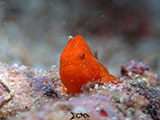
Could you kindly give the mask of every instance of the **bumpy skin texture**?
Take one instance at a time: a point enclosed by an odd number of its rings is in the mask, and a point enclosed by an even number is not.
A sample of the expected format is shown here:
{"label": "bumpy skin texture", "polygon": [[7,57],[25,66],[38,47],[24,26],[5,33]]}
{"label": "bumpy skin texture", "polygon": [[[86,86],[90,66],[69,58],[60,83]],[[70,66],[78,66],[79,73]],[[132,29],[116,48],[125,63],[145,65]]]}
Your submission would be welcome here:
{"label": "bumpy skin texture", "polygon": [[84,41],[82,36],[80,35],[78,35],[73,38],[71,38],[66,46],[63,51],[60,58],[60,74],[61,80],[64,85],[67,89],[68,92],[73,94],[81,92],[81,87],[87,83],[90,82],[95,81],[99,79],[103,82],[113,82],[117,79],[112,75],[110,75],[107,69],[95,59],[87,43]]}

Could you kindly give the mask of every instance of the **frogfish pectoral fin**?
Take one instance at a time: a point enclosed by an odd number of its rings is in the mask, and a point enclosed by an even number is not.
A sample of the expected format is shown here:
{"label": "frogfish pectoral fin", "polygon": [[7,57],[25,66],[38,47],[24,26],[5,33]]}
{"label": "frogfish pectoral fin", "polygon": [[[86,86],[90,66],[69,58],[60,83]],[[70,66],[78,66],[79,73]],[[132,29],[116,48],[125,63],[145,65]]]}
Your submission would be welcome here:
{"label": "frogfish pectoral fin", "polygon": [[114,83],[116,83],[117,79],[117,78],[110,74],[103,74],[103,76],[101,78],[101,82],[104,83],[108,82],[109,84],[109,82]]}

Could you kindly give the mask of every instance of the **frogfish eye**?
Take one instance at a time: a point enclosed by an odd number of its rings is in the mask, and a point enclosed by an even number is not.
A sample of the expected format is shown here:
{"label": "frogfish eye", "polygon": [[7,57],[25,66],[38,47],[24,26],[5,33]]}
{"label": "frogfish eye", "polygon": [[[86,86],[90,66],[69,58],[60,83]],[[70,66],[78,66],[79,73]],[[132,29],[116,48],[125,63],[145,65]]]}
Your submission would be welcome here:
{"label": "frogfish eye", "polygon": [[85,53],[83,53],[82,56],[83,59],[85,57]]}
{"label": "frogfish eye", "polygon": [[80,54],[80,58],[83,58],[81,59],[85,58],[86,54],[85,56],[85,53],[81,53],[83,54]]}

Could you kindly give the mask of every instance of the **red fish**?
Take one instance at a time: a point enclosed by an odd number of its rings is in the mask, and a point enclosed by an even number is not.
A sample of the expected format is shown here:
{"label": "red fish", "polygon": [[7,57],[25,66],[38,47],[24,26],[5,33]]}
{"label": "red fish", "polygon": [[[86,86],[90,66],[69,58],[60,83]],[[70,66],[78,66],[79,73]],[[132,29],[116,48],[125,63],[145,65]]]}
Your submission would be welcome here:
{"label": "red fish", "polygon": [[103,83],[106,82],[115,82],[116,80],[116,78],[108,72],[107,68],[98,62],[97,60],[93,55],[88,44],[84,41],[82,36],[80,35],[78,35],[73,38],[71,38],[66,46],[63,51],[60,58],[60,74],[61,80],[68,92],[72,94],[79,93],[81,92],[81,87],[86,84],[86,83],[95,81],[100,79]]}

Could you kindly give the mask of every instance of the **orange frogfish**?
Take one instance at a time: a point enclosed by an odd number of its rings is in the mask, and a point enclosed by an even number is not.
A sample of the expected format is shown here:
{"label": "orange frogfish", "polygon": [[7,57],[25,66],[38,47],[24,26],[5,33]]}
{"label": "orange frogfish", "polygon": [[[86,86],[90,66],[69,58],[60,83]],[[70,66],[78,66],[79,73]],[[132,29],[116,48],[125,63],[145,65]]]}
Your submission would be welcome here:
{"label": "orange frogfish", "polygon": [[64,49],[61,55],[60,60],[60,77],[62,82],[64,86],[67,90],[67,92],[72,93],[70,94],[80,93],[81,91],[82,86],[89,82],[92,82],[97,80],[101,80],[102,83],[106,82],[110,82],[114,83],[116,80],[116,78],[108,72],[107,68],[98,62],[96,58],[93,55],[88,44],[84,41],[82,36],[80,35],[76,35],[78,36],[72,37],[70,38],[68,43]]}

